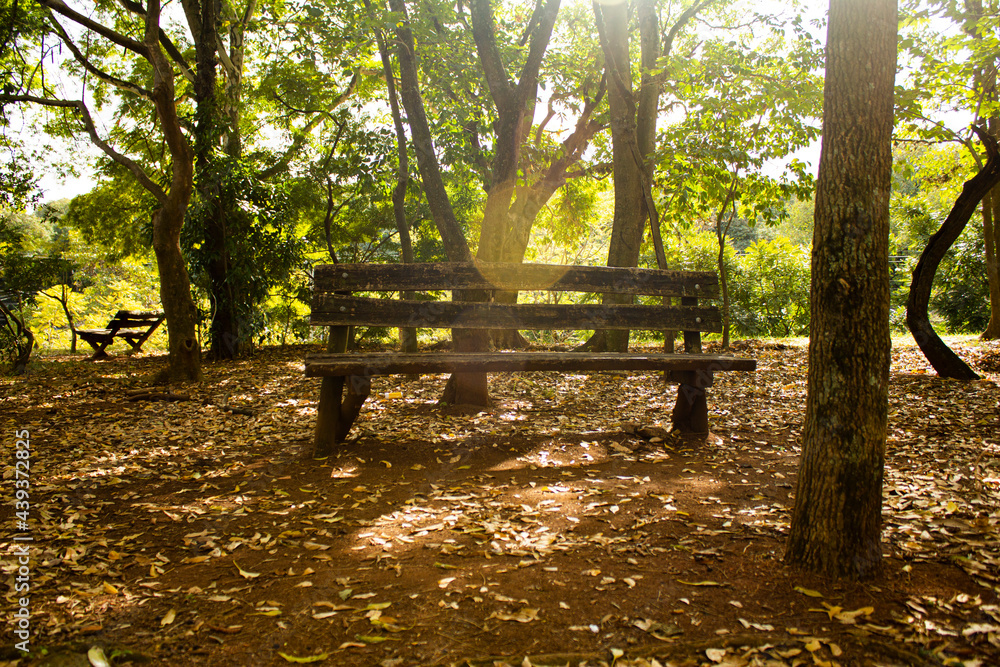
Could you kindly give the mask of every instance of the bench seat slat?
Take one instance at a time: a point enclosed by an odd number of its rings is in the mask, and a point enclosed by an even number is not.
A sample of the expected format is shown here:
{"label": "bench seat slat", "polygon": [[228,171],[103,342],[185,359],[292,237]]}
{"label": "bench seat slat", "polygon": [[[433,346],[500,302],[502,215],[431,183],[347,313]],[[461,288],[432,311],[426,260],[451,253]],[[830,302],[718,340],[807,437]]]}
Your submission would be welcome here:
{"label": "bench seat slat", "polygon": [[314,268],[315,291],[407,291],[463,289],[476,290],[539,290],[599,293],[619,293],[655,296],[692,296],[700,298],[717,298],[719,290],[717,275],[713,272],[676,271],[628,267],[566,266],[535,264],[503,264],[479,263],[474,266],[466,263],[418,263],[414,264],[354,264],[324,265]]}
{"label": "bench seat slat", "polygon": [[315,293],[312,307],[311,324],[329,326],[360,325],[394,327],[494,329],[499,328],[526,330],[611,329],[680,330],[712,332],[722,332],[722,323],[718,308],[709,306],[688,306],[569,304],[507,304],[442,301],[407,301],[340,296],[328,293]]}
{"label": "bench seat slat", "polygon": [[425,353],[424,354],[378,353],[310,354],[305,358],[306,377],[322,377],[352,375],[365,376],[420,373],[552,371],[560,372],[621,370],[626,371],[660,371],[664,370],[685,371],[705,370],[710,371],[755,371],[757,360],[723,355],[557,352],[463,353]]}

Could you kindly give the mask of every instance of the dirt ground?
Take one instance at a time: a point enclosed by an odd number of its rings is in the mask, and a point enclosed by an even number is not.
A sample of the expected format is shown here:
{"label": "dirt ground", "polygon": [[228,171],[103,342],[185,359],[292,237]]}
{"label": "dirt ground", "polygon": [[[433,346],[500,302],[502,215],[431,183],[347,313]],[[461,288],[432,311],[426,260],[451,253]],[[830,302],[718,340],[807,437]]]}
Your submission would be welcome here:
{"label": "dirt ground", "polygon": [[[319,382],[302,377],[303,347],[264,350],[252,361],[207,366],[204,384],[172,390],[191,400],[162,401],[141,393],[145,377],[165,363],[159,355],[122,356],[96,363],[69,356],[44,358],[26,378],[0,382],[0,410],[4,447],[0,549],[5,582],[5,630],[0,663],[10,665],[136,664],[245,666],[315,662],[330,665],[574,665],[1000,665],[1000,348],[968,341],[956,347],[987,378],[971,384],[940,380],[912,345],[895,347],[884,502],[885,575],[866,584],[828,580],[786,567],[782,560],[794,490],[804,407],[806,349],[801,343],[738,342],[736,353],[759,359],[759,372],[719,374],[708,396],[712,431],[706,442],[665,435],[675,391],[656,374],[493,375],[494,409],[477,413],[435,406],[446,378],[378,378],[353,435],[338,457],[318,464],[308,459]],[[18,536],[30,536],[30,654],[16,651],[15,622]],[[15,441],[24,429],[31,441],[28,530],[15,517]]]}

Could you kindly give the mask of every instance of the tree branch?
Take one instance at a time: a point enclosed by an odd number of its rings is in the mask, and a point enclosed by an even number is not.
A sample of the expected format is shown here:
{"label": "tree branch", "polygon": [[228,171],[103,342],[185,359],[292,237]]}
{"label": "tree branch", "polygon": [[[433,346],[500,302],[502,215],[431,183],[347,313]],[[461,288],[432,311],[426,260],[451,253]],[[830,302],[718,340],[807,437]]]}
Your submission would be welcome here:
{"label": "tree branch", "polygon": [[[311,119],[298,131],[289,147],[277,161],[270,167],[260,172],[259,179],[267,180],[273,177],[285,169],[297,152],[301,149],[310,133],[327,118],[331,115],[336,108],[347,101],[353,95],[356,90],[360,75],[360,71],[356,70],[346,89],[325,109],[311,112],[317,114]],[[278,97],[279,100],[289,108],[295,111],[300,111],[287,104]]]}
{"label": "tree branch", "polygon": [[216,37],[216,51],[219,56],[220,61],[227,72],[227,76],[234,79],[237,72],[237,69],[229,55],[223,42],[221,36],[217,32]]}
{"label": "tree branch", "polygon": [[[183,76],[190,82],[194,83],[194,74],[183,55],[165,32],[161,29],[159,33],[159,42],[169,56],[179,67]],[[145,17],[146,11],[142,5],[132,0],[117,0],[127,10],[141,17]]]}
{"label": "tree branch", "polygon": [[513,103],[514,86],[504,66],[500,52],[497,44],[491,0],[471,0],[470,5],[473,29],[473,35],[486,80],[495,104],[500,109],[504,109]]}
{"label": "tree branch", "polygon": [[151,100],[151,91],[132,83],[118,78],[96,67],[79,48],[55,17],[50,14],[49,19],[63,43],[67,46],[76,59],[86,70],[100,79],[120,89],[125,90],[145,99]]}
{"label": "tree branch", "polygon": [[1000,154],[996,140],[978,126],[974,128],[988,155],[987,161],[974,177],[965,183],[949,214],[936,233],[931,236],[914,270],[906,307],[906,323],[921,350],[940,376],[963,380],[976,380],[980,377],[941,340],[931,325],[928,314],[928,306],[935,274],[941,260],[959,236],[978,207],[980,202],[1000,181]]}
{"label": "tree branch", "polygon": [[119,33],[71,9],[61,0],[37,0],[40,4],[58,13],[80,25],[93,31],[114,43],[147,59],[151,56],[146,45]]}
{"label": "tree branch", "polygon": [[547,0],[538,17],[538,22],[532,34],[527,58],[521,70],[518,86],[518,93],[523,99],[534,98],[536,93],[538,73],[560,8],[560,0]]}
{"label": "tree branch", "polygon": [[92,142],[115,162],[125,167],[132,173],[142,186],[148,190],[162,204],[166,199],[166,194],[162,188],[152,180],[136,162],[117,151],[100,137],[87,107],[83,101],[66,100],[43,98],[31,95],[0,95],[0,102],[24,102],[59,108],[75,109],[84,125]]}
{"label": "tree branch", "polygon": [[[670,56],[675,38],[684,27],[700,12],[717,0],[702,0],[691,6],[681,14],[664,37],[661,53],[661,59],[665,59]],[[654,78],[654,82],[661,85],[666,79],[668,73],[665,68]]]}
{"label": "tree branch", "polygon": [[14,30],[19,9],[18,0],[12,0],[10,7],[10,13],[8,25],[4,27],[2,40],[0,38],[0,57],[2,57],[14,35]]}
{"label": "tree branch", "polygon": [[498,110],[502,113],[509,107],[515,107],[519,104],[523,105],[529,96],[533,96],[537,83],[538,72],[559,10],[560,0],[547,0],[543,8],[540,1],[531,19],[533,24],[528,55],[520,73],[519,81],[515,86],[504,66],[497,42],[491,0],[471,0],[470,5],[474,38],[487,83]]}
{"label": "tree branch", "polygon": [[[964,146],[969,151],[976,163],[978,169],[982,170],[985,166],[981,156],[976,149],[972,139],[971,133],[967,137],[947,126],[944,121],[931,119],[921,114],[915,114],[914,117],[930,124],[935,127],[952,136],[952,140]],[[972,130],[976,130],[975,125]],[[988,146],[985,142],[983,146]]]}

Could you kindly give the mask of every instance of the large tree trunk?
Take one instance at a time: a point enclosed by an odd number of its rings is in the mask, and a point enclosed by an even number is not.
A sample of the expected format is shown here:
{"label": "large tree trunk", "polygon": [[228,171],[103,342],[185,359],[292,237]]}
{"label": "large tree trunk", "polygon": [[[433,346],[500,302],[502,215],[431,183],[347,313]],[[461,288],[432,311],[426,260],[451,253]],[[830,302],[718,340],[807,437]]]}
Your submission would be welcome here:
{"label": "large tree trunk", "polygon": [[[516,188],[514,198],[507,212],[507,227],[497,260],[506,263],[522,263],[530,241],[531,231],[539,213],[559,188],[567,182],[569,169],[581,160],[593,136],[604,127],[601,123],[592,118],[606,92],[606,77],[602,77],[600,85],[594,97],[586,100],[573,132],[562,141],[561,149],[540,178],[529,185]],[[527,342],[517,330],[491,330],[492,343],[499,349],[515,349],[527,347]],[[518,292],[494,292],[494,301],[498,303],[516,303]],[[541,141],[541,128],[535,128],[535,144],[538,149]]]}
{"label": "large tree trunk", "polygon": [[[995,340],[1000,339],[1000,258],[998,254],[1000,250],[1000,187],[994,187],[983,200],[982,207],[984,231],[985,253],[985,262],[989,289],[990,311],[990,318],[986,329],[980,337],[984,340]],[[1000,119],[994,117],[989,120],[990,134],[995,140],[998,136],[998,126],[1000,126]]]}
{"label": "large tree trunk", "polygon": [[436,226],[441,236],[445,251],[450,261],[463,262],[472,261],[472,256],[462,229],[451,206],[436,156],[432,137],[419,87],[415,45],[404,0],[389,0],[390,9],[404,18],[396,26],[396,53],[400,70],[400,96],[410,125],[412,141],[428,204]]}
{"label": "large tree trunk", "polygon": [[907,303],[907,325],[921,350],[940,376],[954,379],[967,380],[980,379],[978,375],[942,341],[932,327],[929,319],[928,308],[934,277],[941,260],[964,229],[982,199],[984,212],[991,209],[989,201],[983,200],[1000,182],[1000,159],[995,139],[979,128],[975,128],[988,152],[987,162],[975,176],[964,184],[963,189],[941,227],[929,240],[914,271]]}
{"label": "large tree trunk", "polygon": [[[643,186],[644,174],[637,141],[636,104],[631,85],[631,71],[629,54],[628,3],[602,6],[594,3],[594,12],[605,55],[609,89],[608,93],[612,139],[612,156],[614,175],[614,214],[607,266],[637,267],[646,215]],[[596,351],[626,351],[629,343],[629,330],[608,330],[596,334],[587,347]],[[631,295],[604,294],[602,304],[632,303]]]}
{"label": "large tree trunk", "polygon": [[[652,186],[654,175],[654,154],[656,146],[656,128],[662,84],[661,79],[653,73],[660,61],[660,32],[655,0],[640,0],[636,5],[641,47],[641,83],[638,97],[636,138],[639,152],[643,159],[644,179],[643,187],[648,206],[653,214],[650,221],[650,230],[656,252],[658,268],[668,269],[658,217],[652,195]],[[676,331],[664,331],[664,352],[672,354],[675,350]],[[671,302],[670,297],[663,297],[664,305]],[[669,55],[672,39],[665,46]],[[665,377],[669,379],[671,374],[666,372]]]}
{"label": "large tree trunk", "polygon": [[[396,52],[400,70],[400,94],[410,127],[414,149],[427,201],[447,254],[451,261],[469,262],[473,259],[461,226],[455,216],[443,181],[419,87],[415,47],[404,0],[390,0],[390,9],[403,17],[395,29],[397,48]],[[483,374],[455,374],[449,381],[442,400],[446,402],[485,406],[489,404],[487,376]],[[461,351],[473,351],[486,348],[487,340],[484,332],[455,329],[452,335],[455,349]],[[481,294],[457,294],[453,297],[462,300],[484,300]]]}
{"label": "large tree trunk", "polygon": [[787,562],[829,575],[859,578],[874,575],[881,568],[881,510],[887,418],[890,351],[888,251],[890,181],[892,165],[893,91],[896,64],[897,0],[831,0],[826,55],[825,104],[813,243],[808,391],[798,482],[786,557]]}
{"label": "large tree trunk", "polygon": [[547,0],[536,7],[528,47],[528,53],[516,82],[512,80],[506,69],[497,41],[491,0],[471,0],[470,5],[474,40],[497,115],[494,155],[491,167],[492,186],[487,195],[477,257],[481,261],[496,262],[511,254],[504,250],[513,236],[523,235],[523,230],[516,229],[509,213],[516,190],[522,147],[529,134],[537,95],[538,74],[560,6],[560,0]]}
{"label": "large tree trunk", "polygon": [[153,246],[157,261],[160,283],[160,297],[168,325],[169,368],[159,378],[165,381],[200,381],[202,377],[200,365],[201,350],[195,333],[197,313],[191,294],[189,278],[179,244],[179,232],[183,222],[187,201],[179,201],[183,198],[179,198],[153,213]]}
{"label": "large tree trunk", "polygon": [[[403,263],[414,263],[414,257],[409,227],[406,216],[405,201],[409,173],[408,156],[405,132],[396,91],[395,78],[389,53],[382,31],[376,28],[375,34],[384,73],[397,142],[397,176],[392,195],[394,218],[400,242],[401,259]],[[400,349],[405,353],[414,353],[418,350],[417,332],[415,328],[400,328]],[[400,295],[402,299],[413,299],[416,295],[412,292],[405,292]],[[366,6],[370,7],[370,3],[366,0]]]}
{"label": "large tree trunk", "polygon": [[168,327],[169,365],[160,378],[167,381],[198,381],[202,379],[200,346],[195,332],[197,311],[191,295],[189,278],[180,246],[180,235],[193,187],[193,158],[191,150],[183,135],[176,109],[172,67],[159,48],[159,0],[152,0],[148,3],[145,40],[153,72],[153,99],[171,157],[172,177],[170,190],[153,215],[153,248],[156,256],[160,281],[160,295]]}
{"label": "large tree trunk", "polygon": [[[1000,261],[998,254],[1000,247],[1000,188],[995,188],[983,198],[982,211],[985,251],[985,261],[989,292],[990,318],[986,329],[980,337],[984,340],[995,340],[1000,338]],[[997,71],[998,59],[995,53],[980,47],[981,51],[988,54],[985,62],[976,69],[974,83],[980,106],[990,111],[988,117],[980,118],[979,122],[986,125],[990,135],[997,140],[1000,123],[996,108],[998,98],[997,85]],[[965,0],[966,18],[966,32],[975,39],[981,41],[988,37],[981,22],[985,15],[982,0]],[[995,0],[987,12],[995,14],[996,6]]]}
{"label": "large tree trunk", "polygon": [[[650,159],[655,150],[656,123],[660,94],[668,72],[660,66],[660,60],[670,54],[675,37],[696,14],[716,0],[699,0],[686,9],[663,38],[662,49],[659,40],[659,23],[652,0],[642,0],[637,6],[641,44],[641,82],[637,101],[631,86],[627,3],[603,6],[594,3],[595,19],[605,55],[605,69],[609,84],[609,105],[611,120],[615,198],[615,210],[607,266],[637,266],[645,220],[650,217],[659,268],[667,268],[659,233],[659,222],[652,195],[653,165]],[[629,331],[597,331],[582,348],[598,351],[627,350]],[[632,299],[612,294],[603,296],[603,303],[628,303]],[[672,352],[674,332],[665,332],[665,348]],[[656,66],[661,70],[654,74]]]}
{"label": "large tree trunk", "polygon": [[230,217],[236,206],[224,172],[231,167],[221,163],[216,154],[222,141],[229,158],[238,159],[241,143],[233,121],[238,127],[239,101],[239,81],[228,81],[221,92],[219,84],[220,4],[212,1],[183,0],[186,16],[194,38],[198,74],[194,83],[196,111],[195,141],[196,185],[206,213],[202,218],[203,247],[202,251],[206,258],[205,267],[213,312],[209,332],[209,353],[212,358],[228,360],[241,356],[249,347],[248,328],[243,321],[244,298],[239,280],[234,276],[231,248],[234,239]]}
{"label": "large tree trunk", "polygon": [[[547,0],[537,6],[531,31],[528,55],[516,82],[511,80],[498,47],[491,0],[472,0],[470,6],[474,38],[478,54],[497,113],[494,155],[490,170],[492,184],[487,194],[477,259],[486,262],[523,262],[524,251],[519,251],[522,239],[529,235],[534,218],[512,215],[511,208],[515,198],[523,145],[529,134],[537,96],[537,82],[538,74],[560,6],[560,0]],[[494,330],[490,333],[493,343],[502,348],[523,347],[525,342],[517,331]],[[493,296],[499,302],[516,303],[517,293],[503,293]]]}

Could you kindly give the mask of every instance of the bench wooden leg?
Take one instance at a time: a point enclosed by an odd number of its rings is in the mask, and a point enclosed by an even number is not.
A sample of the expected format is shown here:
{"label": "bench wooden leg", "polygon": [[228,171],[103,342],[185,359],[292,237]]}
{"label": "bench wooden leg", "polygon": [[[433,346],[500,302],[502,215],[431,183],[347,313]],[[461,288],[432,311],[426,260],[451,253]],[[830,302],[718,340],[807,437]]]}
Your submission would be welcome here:
{"label": "bench wooden leg", "polygon": [[337,437],[338,442],[345,439],[358,416],[365,401],[369,397],[371,390],[371,382],[370,377],[360,376],[348,376],[346,383],[348,392],[342,403],[340,411],[340,422]]}
{"label": "bench wooden leg", "polygon": [[159,322],[144,332],[133,335],[118,335],[131,346],[130,354],[142,353],[142,346],[145,342],[159,326]]}
{"label": "bench wooden leg", "polygon": [[[313,458],[317,460],[328,458],[333,452],[336,445],[346,439],[365,401],[370,394],[370,378],[362,376],[350,376],[346,378],[341,376],[323,378],[321,386],[316,428],[315,432]],[[344,394],[345,383],[348,391],[345,398]]]}
{"label": "bench wooden leg", "polygon": [[104,349],[109,345],[111,341],[107,341],[109,342],[97,343],[90,342],[90,345],[95,349],[94,354],[90,358],[90,360],[106,359],[111,357]]}
{"label": "bench wooden leg", "polygon": [[677,398],[672,414],[673,430],[683,433],[703,434],[709,432],[706,389],[685,384],[680,384],[678,390]]}
{"label": "bench wooden leg", "polygon": [[705,434],[709,432],[706,388],[713,385],[713,371],[690,371],[672,372],[672,378],[679,383],[677,398],[672,415],[673,430],[683,433],[700,434]]}

